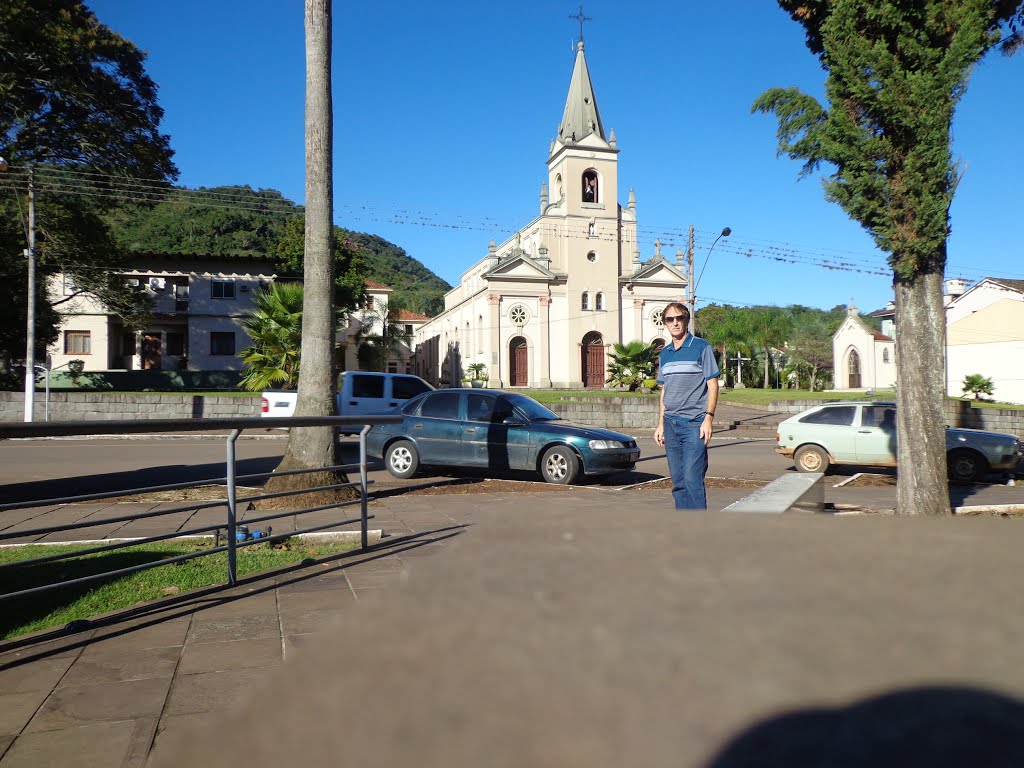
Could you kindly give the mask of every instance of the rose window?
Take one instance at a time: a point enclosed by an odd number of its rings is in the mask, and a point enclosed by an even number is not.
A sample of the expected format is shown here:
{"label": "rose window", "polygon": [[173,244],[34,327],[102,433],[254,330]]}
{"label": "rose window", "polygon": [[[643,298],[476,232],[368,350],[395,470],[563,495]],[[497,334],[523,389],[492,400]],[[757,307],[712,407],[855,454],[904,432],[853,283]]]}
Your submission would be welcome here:
{"label": "rose window", "polygon": [[525,307],[521,305],[516,305],[509,310],[509,317],[513,323],[520,326],[524,325],[527,321],[528,315]]}

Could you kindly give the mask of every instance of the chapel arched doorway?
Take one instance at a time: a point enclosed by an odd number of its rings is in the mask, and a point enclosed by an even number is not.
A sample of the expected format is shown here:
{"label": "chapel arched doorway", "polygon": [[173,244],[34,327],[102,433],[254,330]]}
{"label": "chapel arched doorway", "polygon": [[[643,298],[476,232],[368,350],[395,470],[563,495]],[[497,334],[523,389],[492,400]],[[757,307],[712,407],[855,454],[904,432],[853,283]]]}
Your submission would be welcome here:
{"label": "chapel arched doorway", "polygon": [[581,376],[584,386],[588,388],[599,388],[604,386],[605,380],[605,350],[601,334],[597,332],[590,332],[584,337],[581,347]]}
{"label": "chapel arched doorway", "polygon": [[856,349],[851,349],[848,358],[848,387],[851,389],[857,389],[861,388],[861,377],[860,356]]}
{"label": "chapel arched doorway", "polygon": [[516,336],[510,341],[509,346],[510,386],[528,386],[529,379],[528,368],[528,347],[526,339],[520,336]]}

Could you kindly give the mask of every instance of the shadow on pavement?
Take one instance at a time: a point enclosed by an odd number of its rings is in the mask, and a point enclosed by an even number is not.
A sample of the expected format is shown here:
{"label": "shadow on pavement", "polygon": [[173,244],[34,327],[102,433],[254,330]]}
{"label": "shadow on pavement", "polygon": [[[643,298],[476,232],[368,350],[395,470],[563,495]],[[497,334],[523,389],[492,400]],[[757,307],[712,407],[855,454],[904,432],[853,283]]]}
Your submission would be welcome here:
{"label": "shadow on pavement", "polygon": [[798,710],[762,721],[735,737],[705,768],[752,768],[774,766],[874,768],[948,768],[963,766],[1024,766],[1024,703],[1008,696],[978,688],[952,686],[913,688],[862,700],[846,707]]}
{"label": "shadow on pavement", "polygon": [[[57,478],[23,483],[16,483],[0,486],[0,503],[12,503],[28,501],[37,501],[73,495],[110,492],[113,496],[129,489],[183,482],[207,480],[214,481],[224,477],[225,463],[220,462],[198,465],[169,465],[149,467],[142,469],[85,476]],[[244,475],[271,472],[280,464],[280,456],[243,459],[237,460],[237,474]]]}

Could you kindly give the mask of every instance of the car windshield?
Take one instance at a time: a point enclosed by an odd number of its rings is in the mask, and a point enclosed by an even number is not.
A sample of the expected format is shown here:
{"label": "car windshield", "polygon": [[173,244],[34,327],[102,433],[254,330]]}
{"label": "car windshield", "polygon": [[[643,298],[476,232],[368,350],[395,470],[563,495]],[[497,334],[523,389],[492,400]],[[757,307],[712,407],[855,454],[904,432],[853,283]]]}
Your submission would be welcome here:
{"label": "car windshield", "polygon": [[551,421],[561,419],[558,415],[535,400],[525,396],[513,394],[507,394],[498,398],[496,410],[504,410],[506,406],[511,406],[523,413],[531,421]]}

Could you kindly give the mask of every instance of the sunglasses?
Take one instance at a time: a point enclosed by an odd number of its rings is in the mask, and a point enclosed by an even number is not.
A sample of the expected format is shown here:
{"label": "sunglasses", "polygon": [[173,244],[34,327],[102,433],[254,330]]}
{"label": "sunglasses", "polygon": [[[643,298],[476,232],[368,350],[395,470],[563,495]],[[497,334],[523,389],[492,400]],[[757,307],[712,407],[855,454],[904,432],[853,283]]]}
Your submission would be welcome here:
{"label": "sunglasses", "polygon": [[664,323],[670,323],[683,322],[683,315],[664,315],[663,318]]}

